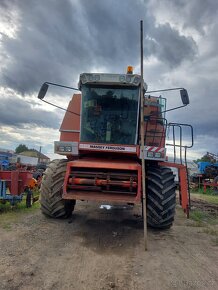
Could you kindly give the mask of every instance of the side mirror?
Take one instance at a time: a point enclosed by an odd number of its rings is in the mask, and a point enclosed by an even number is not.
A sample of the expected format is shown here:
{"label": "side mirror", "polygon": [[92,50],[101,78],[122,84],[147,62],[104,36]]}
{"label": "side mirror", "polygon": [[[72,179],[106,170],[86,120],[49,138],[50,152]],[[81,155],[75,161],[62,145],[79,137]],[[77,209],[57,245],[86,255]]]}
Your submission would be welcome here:
{"label": "side mirror", "polygon": [[47,92],[49,85],[46,83],[44,83],[41,87],[40,92],[39,90],[38,98],[42,100],[45,96]]}
{"label": "side mirror", "polygon": [[186,89],[181,89],[180,92],[181,98],[183,105],[188,105],[189,103],[189,97]]}

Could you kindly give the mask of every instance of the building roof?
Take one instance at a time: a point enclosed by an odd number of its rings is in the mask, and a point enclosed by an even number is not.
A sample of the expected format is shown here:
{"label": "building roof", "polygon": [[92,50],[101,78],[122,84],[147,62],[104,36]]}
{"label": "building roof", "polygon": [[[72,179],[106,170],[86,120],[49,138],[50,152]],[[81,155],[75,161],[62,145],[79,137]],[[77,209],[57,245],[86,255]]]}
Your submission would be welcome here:
{"label": "building roof", "polygon": [[9,154],[11,155],[15,152],[12,150],[8,149],[0,148],[0,154]]}
{"label": "building roof", "polygon": [[27,150],[29,151],[24,151],[18,154],[21,155],[26,156],[39,158],[41,159],[45,159],[49,160],[50,158],[36,150]]}

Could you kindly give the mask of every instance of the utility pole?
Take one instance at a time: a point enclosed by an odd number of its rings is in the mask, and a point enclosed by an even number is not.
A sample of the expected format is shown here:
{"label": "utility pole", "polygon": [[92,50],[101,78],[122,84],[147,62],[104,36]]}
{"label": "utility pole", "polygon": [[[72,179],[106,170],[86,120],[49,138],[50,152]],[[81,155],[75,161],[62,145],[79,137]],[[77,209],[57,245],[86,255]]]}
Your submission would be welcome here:
{"label": "utility pole", "polygon": [[38,157],[38,165],[40,163],[41,157],[41,152],[42,146],[40,146]]}
{"label": "utility pole", "polygon": [[140,24],[140,40],[141,60],[141,81],[140,94],[141,98],[140,103],[140,121],[141,125],[140,128],[141,144],[141,148],[142,176],[142,201],[143,213],[144,233],[144,242],[145,250],[147,250],[147,219],[146,200],[146,189],[145,168],[144,149],[144,145],[145,147],[144,141],[145,137],[144,130],[145,132],[144,119],[144,88],[143,69],[143,22],[141,19]]}

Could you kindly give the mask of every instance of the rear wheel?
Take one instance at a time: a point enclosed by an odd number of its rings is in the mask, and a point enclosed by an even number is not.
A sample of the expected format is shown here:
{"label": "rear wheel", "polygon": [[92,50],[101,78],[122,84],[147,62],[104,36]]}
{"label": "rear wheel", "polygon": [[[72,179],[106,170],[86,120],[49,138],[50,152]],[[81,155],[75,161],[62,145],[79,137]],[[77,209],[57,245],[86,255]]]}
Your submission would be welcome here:
{"label": "rear wheel", "polygon": [[164,229],[169,228],[172,226],[174,219],[176,203],[176,185],[174,181],[174,177],[173,173],[170,168],[163,167],[159,166],[153,167],[148,167],[147,174],[147,221],[148,225],[154,228]]}
{"label": "rear wheel", "polygon": [[68,200],[66,201],[62,199],[63,188],[64,178],[65,177],[67,160],[53,160],[48,166],[43,176],[43,177],[40,189],[40,193],[41,193],[40,197],[41,209],[42,213],[48,216],[55,218],[66,218],[71,215],[75,205],[76,201],[74,200]]}

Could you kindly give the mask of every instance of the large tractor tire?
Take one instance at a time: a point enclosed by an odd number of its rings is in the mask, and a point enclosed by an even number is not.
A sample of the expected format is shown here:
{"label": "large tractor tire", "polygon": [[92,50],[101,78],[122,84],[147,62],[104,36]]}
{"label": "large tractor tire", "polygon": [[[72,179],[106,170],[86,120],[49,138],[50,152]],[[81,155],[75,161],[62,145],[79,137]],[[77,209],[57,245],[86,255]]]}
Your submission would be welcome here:
{"label": "large tractor tire", "polygon": [[40,189],[40,197],[41,209],[42,213],[49,217],[58,218],[65,218],[70,217],[74,208],[75,204],[75,200],[66,201],[62,199],[63,187],[64,179],[66,171],[67,160],[53,160],[48,166],[43,176],[43,177]]}
{"label": "large tractor tire", "polygon": [[147,223],[151,228],[166,229],[172,226],[174,219],[176,203],[176,185],[174,181],[174,177],[173,173],[170,168],[163,167],[159,166],[153,167],[148,167],[147,174]]}

